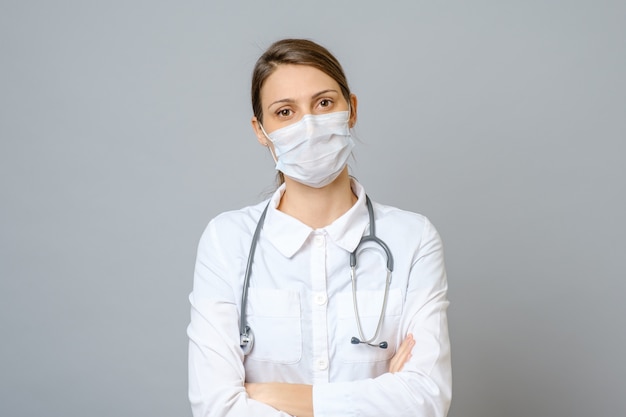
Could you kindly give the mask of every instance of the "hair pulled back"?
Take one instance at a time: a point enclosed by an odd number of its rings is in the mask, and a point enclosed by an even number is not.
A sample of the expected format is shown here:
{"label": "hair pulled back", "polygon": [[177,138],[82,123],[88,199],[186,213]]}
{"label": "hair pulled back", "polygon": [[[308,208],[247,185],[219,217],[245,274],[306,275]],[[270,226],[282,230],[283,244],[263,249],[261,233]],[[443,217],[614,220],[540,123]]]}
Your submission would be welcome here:
{"label": "hair pulled back", "polygon": [[253,114],[262,123],[263,113],[260,96],[261,90],[265,81],[275,70],[281,64],[290,64],[311,66],[325,73],[338,83],[346,100],[350,102],[350,92],[344,72],[339,62],[327,49],[312,41],[304,39],[283,39],[272,44],[257,61],[253,71],[251,89],[251,97]]}

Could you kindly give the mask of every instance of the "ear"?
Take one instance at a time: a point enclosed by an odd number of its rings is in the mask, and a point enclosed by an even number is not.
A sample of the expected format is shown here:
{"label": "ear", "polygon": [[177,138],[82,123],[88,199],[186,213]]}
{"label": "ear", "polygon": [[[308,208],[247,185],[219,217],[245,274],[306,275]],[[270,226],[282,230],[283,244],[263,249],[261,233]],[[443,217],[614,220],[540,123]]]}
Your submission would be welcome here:
{"label": "ear", "polygon": [[349,127],[352,128],[354,127],[357,121],[357,113],[358,101],[356,95],[352,94],[350,96],[350,112],[351,112],[349,120]]}
{"label": "ear", "polygon": [[256,116],[253,116],[251,120],[252,127],[254,132],[257,137],[258,142],[263,146],[267,146],[269,145],[269,141],[268,139],[263,132],[261,128],[261,125]]}

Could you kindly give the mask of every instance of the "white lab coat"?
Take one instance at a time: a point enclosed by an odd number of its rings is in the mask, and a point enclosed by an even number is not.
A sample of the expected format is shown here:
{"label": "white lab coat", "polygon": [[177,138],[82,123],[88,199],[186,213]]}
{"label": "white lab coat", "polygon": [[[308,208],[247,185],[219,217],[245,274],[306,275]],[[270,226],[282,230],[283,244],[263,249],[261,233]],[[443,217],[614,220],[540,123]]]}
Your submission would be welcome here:
{"label": "white lab coat", "polygon": [[[244,274],[252,237],[259,218],[267,202],[219,215],[210,222],[199,244],[191,301],[191,322],[189,326],[189,395],[194,417],[225,416],[284,416],[288,415],[247,397],[243,382],[283,382],[312,384],[315,417],[336,416],[421,416],[442,417],[447,414],[451,397],[450,349],[447,325],[447,284],[441,240],[431,223],[423,216],[374,203],[376,233],[391,249],[395,263],[382,330],[377,341],[388,341],[388,349],[349,343],[352,336],[359,336],[354,312],[349,267],[349,253],[355,249],[363,235],[369,233],[364,188],[354,180],[352,187],[359,200],[350,210],[327,227],[315,230],[276,209],[285,186],[273,195],[257,246],[250,283],[247,319],[256,339],[251,354],[244,358],[239,343],[239,316]],[[368,243],[357,259],[357,288],[359,312],[365,338],[373,335],[380,315],[386,276],[386,261],[383,250]],[[407,333],[412,333],[416,342],[411,358],[400,373],[388,374],[389,361]]]}

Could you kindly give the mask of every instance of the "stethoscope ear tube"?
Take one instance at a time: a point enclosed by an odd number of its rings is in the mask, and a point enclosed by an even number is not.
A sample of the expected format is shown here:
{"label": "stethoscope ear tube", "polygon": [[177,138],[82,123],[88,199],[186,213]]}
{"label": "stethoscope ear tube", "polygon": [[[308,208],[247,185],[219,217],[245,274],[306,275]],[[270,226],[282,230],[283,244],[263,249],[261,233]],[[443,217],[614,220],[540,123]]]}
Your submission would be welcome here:
{"label": "stethoscope ear tube", "polygon": [[[366,200],[370,223],[370,234],[362,237],[358,245],[350,255],[350,270],[352,285],[353,304],[357,328],[360,338],[352,337],[351,344],[357,344],[361,343],[384,349],[388,348],[388,343],[385,341],[378,343],[372,343],[378,336],[381,329],[388,298],[389,289],[391,281],[391,276],[394,266],[393,256],[389,248],[385,242],[377,237],[375,233],[375,220],[372,203],[367,195]],[[383,302],[380,315],[374,335],[368,339],[364,337],[358,309],[356,279],[357,253],[362,244],[368,242],[373,242],[380,246],[385,252],[387,259],[387,272]]]}
{"label": "stethoscope ear tube", "polygon": [[381,348],[386,349],[388,345],[386,341],[377,344],[372,343],[378,336],[381,330],[387,303],[391,278],[391,271],[387,269],[387,274],[383,299],[383,303],[381,307],[381,311],[377,325],[374,334],[371,338],[366,339],[363,332],[358,308],[355,269],[351,268],[352,293],[355,318],[360,338],[352,337],[351,342],[353,344],[363,343],[372,346],[377,346]]}
{"label": "stethoscope ear tube", "polygon": [[366,205],[368,210],[370,231],[369,235],[362,237],[354,251],[350,253],[350,267],[355,269],[357,260],[357,252],[361,245],[366,242],[371,241],[382,247],[385,252],[387,259],[387,268],[389,272],[392,272],[394,268],[394,260],[391,251],[385,242],[376,236],[375,219],[373,208],[370,198],[366,194]]}
{"label": "stethoscope ear tube", "polygon": [[361,245],[366,242],[373,242],[379,245],[384,251],[386,255],[387,259],[387,270],[392,273],[394,266],[394,262],[392,254],[389,248],[385,242],[377,237],[375,236],[370,235],[362,237],[357,247],[354,251],[350,253],[350,267],[355,268],[356,266],[357,252]]}

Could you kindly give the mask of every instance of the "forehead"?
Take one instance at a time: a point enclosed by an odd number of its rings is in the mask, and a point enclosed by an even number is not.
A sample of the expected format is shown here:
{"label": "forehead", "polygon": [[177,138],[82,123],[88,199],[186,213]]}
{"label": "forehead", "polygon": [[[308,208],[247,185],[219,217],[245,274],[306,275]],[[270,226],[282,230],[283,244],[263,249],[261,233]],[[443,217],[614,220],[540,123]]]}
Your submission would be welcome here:
{"label": "forehead", "polygon": [[264,103],[270,103],[274,101],[288,98],[296,100],[300,98],[309,98],[314,94],[320,91],[328,89],[333,89],[340,93],[340,86],[333,78],[317,68],[305,65],[280,64],[268,78],[264,82],[261,92],[261,98]]}

